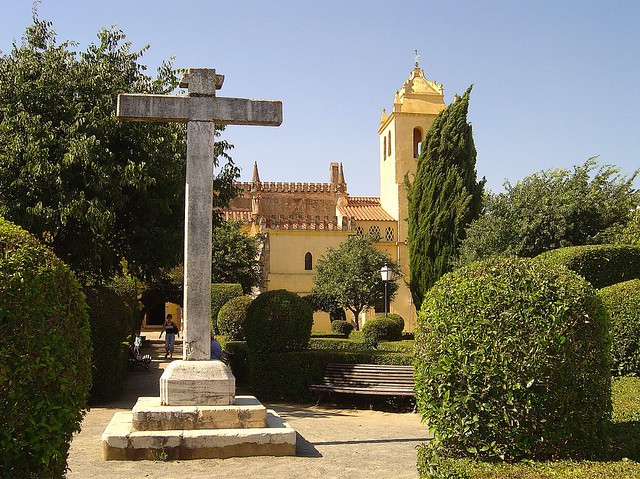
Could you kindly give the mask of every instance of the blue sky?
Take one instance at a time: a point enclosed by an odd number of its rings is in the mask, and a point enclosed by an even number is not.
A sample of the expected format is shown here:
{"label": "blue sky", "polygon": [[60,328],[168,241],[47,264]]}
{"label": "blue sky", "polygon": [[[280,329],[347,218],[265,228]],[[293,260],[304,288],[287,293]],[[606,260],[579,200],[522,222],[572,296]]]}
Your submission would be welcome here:
{"label": "blue sky", "polygon": [[[615,164],[627,175],[640,166],[640,2],[633,0],[485,0],[421,2],[398,2],[371,0],[291,0],[249,1],[185,0],[171,3],[163,0],[44,0],[38,8],[40,18],[51,20],[60,40],[75,40],[83,50],[101,28],[114,25],[123,30],[135,49],[151,45],[143,60],[153,73],[162,60],[175,55],[175,67],[212,67],[227,77],[220,96],[283,100],[284,124],[277,128],[233,126],[224,135],[236,147],[231,153],[245,180],[250,179],[253,161],[258,160],[262,181],[328,181],[330,161],[342,161],[351,195],[379,195],[377,130],[382,108],[390,110],[395,90],[400,88],[413,68],[415,48],[420,52],[420,64],[428,78],[444,84],[446,103],[473,83],[469,116],[474,129],[478,176],[486,176],[489,189],[500,192],[505,178],[513,183],[539,170],[581,164],[590,156],[599,155],[601,163]],[[31,20],[32,3],[27,0],[0,0],[0,50],[6,54]]]}

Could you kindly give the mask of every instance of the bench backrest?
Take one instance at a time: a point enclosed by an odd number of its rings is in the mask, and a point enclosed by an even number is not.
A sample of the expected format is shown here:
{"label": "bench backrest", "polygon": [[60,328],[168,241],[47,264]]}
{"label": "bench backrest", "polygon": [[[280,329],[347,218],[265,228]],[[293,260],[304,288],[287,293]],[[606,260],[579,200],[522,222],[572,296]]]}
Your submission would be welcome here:
{"label": "bench backrest", "polygon": [[396,386],[400,387],[405,386],[412,388],[414,383],[413,370],[413,366],[393,365],[359,364],[349,364],[329,363],[326,368],[323,381],[324,384],[341,385],[345,384],[356,385],[367,385]]}

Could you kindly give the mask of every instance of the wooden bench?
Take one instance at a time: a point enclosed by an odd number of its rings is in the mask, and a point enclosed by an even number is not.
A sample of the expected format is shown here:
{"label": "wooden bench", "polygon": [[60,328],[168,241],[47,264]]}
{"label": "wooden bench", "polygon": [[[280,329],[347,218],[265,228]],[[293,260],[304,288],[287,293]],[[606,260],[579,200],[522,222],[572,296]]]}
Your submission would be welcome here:
{"label": "wooden bench", "polygon": [[310,390],[319,393],[318,404],[323,394],[332,392],[353,394],[403,396],[415,396],[414,387],[413,367],[400,365],[352,364],[331,363],[326,366],[322,384],[310,385]]}

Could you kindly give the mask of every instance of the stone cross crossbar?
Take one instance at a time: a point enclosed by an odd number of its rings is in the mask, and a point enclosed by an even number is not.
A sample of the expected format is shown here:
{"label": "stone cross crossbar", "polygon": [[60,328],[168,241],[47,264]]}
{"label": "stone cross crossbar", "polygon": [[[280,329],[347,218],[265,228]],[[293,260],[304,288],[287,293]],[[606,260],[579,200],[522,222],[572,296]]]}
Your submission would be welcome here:
{"label": "stone cross crossbar", "polygon": [[117,117],[124,120],[135,121],[172,122],[204,121],[219,124],[277,126],[282,123],[282,104],[278,101],[244,99],[240,98],[221,98],[208,96],[149,95],[145,94],[119,94],[117,108]]}
{"label": "stone cross crossbar", "polygon": [[187,123],[187,143],[185,205],[184,297],[183,336],[184,347],[183,360],[210,360],[211,285],[213,172],[215,124],[279,126],[282,121],[282,103],[278,101],[254,100],[235,98],[217,98],[214,93],[222,87],[224,76],[216,74],[214,69],[190,69],[183,77],[179,87],[188,88],[188,95],[118,94],[117,118],[129,121],[178,122]]}

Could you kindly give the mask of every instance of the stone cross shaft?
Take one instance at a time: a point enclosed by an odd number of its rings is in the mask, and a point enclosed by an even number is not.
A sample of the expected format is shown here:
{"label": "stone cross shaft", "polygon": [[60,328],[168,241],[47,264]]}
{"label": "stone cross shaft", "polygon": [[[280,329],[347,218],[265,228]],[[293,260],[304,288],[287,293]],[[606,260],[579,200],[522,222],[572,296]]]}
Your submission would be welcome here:
{"label": "stone cross shaft", "polygon": [[281,101],[255,100],[236,98],[219,98],[214,95],[222,86],[225,76],[216,74],[214,69],[192,69],[183,76],[180,87],[189,89],[187,95],[118,94],[117,118],[128,121],[177,122],[187,123],[187,147],[185,204],[184,294],[183,339],[184,345],[183,360],[210,360],[212,225],[213,173],[215,124],[227,124],[277,126],[282,123],[282,105]]}

